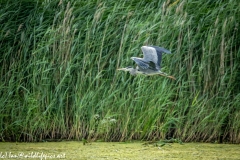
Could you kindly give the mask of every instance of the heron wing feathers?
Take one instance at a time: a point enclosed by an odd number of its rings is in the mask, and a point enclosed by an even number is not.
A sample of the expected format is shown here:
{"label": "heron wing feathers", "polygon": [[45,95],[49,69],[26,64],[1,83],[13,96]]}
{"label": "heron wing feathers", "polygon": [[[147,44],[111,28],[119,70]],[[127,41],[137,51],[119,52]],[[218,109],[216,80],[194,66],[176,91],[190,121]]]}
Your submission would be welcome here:
{"label": "heron wing feathers", "polygon": [[149,64],[145,62],[140,58],[132,57],[132,61],[133,59],[139,67],[143,69],[147,69],[149,66]]}
{"label": "heron wing feathers", "polygon": [[155,70],[156,71],[160,69],[159,66],[154,63],[155,62],[150,61],[149,64],[149,69]]}
{"label": "heron wing feathers", "polygon": [[143,58],[146,62],[150,62],[151,61],[156,64],[158,63],[158,56],[155,49],[151,47],[147,46],[142,46],[144,47],[141,47],[143,54]]}
{"label": "heron wing feathers", "polygon": [[172,53],[168,50],[162,47],[154,46],[149,46],[155,48],[156,51],[158,52],[170,54]]}
{"label": "heron wing feathers", "polygon": [[160,69],[161,61],[162,57],[162,53],[171,53],[170,51],[164,48],[155,46],[143,46],[141,47],[143,54],[143,58],[133,57],[130,58],[135,61],[138,66],[141,70],[145,70],[150,69],[150,70],[159,71]]}
{"label": "heron wing feathers", "polygon": [[143,70],[149,69],[153,70],[157,70],[155,71],[159,70],[159,69],[154,62],[151,61],[147,62],[143,60],[145,59],[133,57],[131,59],[135,61],[139,68],[141,68]]}
{"label": "heron wing feathers", "polygon": [[155,68],[160,69],[162,57],[162,53],[169,53],[167,54],[171,53],[170,51],[162,47],[154,46],[142,46],[141,48],[144,56],[143,57],[143,58],[145,61],[150,62],[150,61],[154,63],[155,63]]}

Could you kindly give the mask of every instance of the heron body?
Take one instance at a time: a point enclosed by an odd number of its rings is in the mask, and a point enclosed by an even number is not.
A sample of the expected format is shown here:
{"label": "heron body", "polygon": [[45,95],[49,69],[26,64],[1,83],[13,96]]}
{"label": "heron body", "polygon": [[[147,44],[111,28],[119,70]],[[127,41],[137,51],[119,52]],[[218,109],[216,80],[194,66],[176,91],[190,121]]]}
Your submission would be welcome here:
{"label": "heron body", "polygon": [[136,69],[130,66],[131,67],[121,68],[117,70],[129,71],[131,75],[141,74],[148,75],[160,75],[165,76],[170,78],[175,79],[174,77],[170,76],[169,76],[165,73],[161,71],[161,65],[162,57],[162,53],[166,53],[168,54],[172,53],[168,50],[162,47],[154,46],[142,46],[141,49],[143,53],[143,58],[135,57],[131,57],[131,58],[137,65]]}

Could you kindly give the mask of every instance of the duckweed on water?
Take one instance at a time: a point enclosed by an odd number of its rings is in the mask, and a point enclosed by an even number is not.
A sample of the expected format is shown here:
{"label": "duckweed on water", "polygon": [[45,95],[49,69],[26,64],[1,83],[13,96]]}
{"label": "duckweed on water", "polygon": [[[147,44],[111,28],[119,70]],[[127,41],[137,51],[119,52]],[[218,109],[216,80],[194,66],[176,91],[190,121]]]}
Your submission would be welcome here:
{"label": "duckweed on water", "polygon": [[240,159],[239,155],[240,145],[226,144],[195,143],[185,143],[182,145],[178,143],[168,144],[163,147],[156,147],[152,145],[145,145],[141,142],[125,143],[121,142],[99,142],[89,143],[85,145],[81,142],[70,141],[72,142],[54,142],[32,143],[0,143],[0,153],[1,159],[17,159],[15,158],[24,159],[53,159],[84,160],[95,159],[99,160],[104,159],[138,160],[145,159],[157,160],[164,159],[184,160],[201,159],[207,160],[222,159],[230,159],[235,160]]}

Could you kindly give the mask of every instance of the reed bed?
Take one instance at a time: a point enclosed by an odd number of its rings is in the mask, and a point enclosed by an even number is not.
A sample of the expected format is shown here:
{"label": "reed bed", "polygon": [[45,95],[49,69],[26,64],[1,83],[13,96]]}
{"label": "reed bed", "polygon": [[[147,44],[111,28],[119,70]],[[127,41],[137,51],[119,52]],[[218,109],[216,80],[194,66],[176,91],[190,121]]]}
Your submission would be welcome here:
{"label": "reed bed", "polygon": [[[44,141],[50,139],[83,139],[94,140],[101,139],[105,141],[146,140],[151,140],[175,138],[184,141],[223,142],[240,143],[240,58],[239,41],[240,3],[234,0],[224,1],[171,0],[153,1],[137,0],[103,1],[99,0],[79,1],[55,1],[41,0],[31,1],[24,0],[20,1],[0,1],[0,70],[1,74],[0,85],[0,141]],[[115,71],[120,67],[135,65],[130,56],[141,56],[140,47],[144,45],[155,45],[162,46],[170,50],[173,54],[163,56],[162,70],[176,77],[176,82],[164,77],[154,76],[150,77],[140,76],[131,76],[127,73]]]}

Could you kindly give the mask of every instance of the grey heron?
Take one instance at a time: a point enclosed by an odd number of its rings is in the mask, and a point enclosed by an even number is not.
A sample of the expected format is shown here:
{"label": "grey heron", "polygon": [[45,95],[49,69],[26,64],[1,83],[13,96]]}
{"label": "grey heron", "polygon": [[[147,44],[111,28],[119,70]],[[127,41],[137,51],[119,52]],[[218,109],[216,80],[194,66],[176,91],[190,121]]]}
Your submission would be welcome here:
{"label": "grey heron", "polygon": [[162,47],[154,46],[142,46],[141,49],[143,53],[143,58],[133,57],[130,58],[137,64],[136,68],[131,67],[133,66],[118,69],[118,70],[129,71],[131,75],[141,74],[148,75],[161,75],[175,80],[175,77],[169,75],[161,71],[161,65],[162,57],[162,53],[166,53],[168,54],[172,53],[168,50]]}

